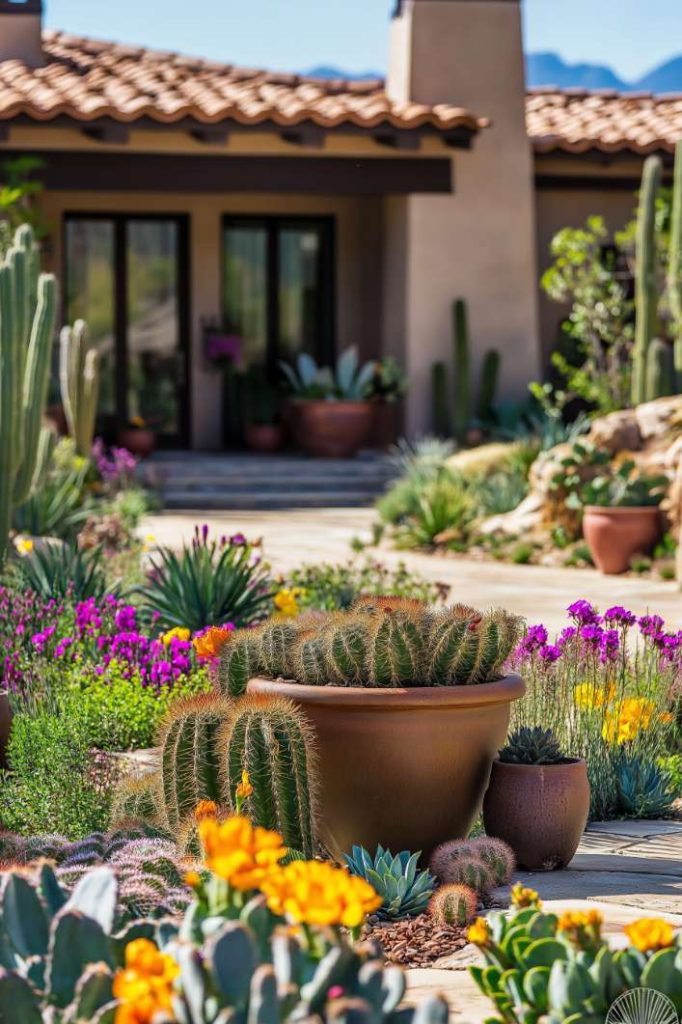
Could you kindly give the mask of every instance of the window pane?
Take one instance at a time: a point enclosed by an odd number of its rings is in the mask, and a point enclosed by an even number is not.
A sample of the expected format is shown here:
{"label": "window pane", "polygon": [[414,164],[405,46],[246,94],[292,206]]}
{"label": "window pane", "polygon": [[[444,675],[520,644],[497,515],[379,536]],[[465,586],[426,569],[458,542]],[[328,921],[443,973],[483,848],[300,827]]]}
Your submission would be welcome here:
{"label": "window pane", "polygon": [[112,417],[116,411],[115,376],[116,368],[114,333],[114,226],[110,220],[68,220],[66,227],[67,320],[71,323],[80,317],[88,323],[90,342],[100,352],[99,412]]}
{"label": "window pane", "polygon": [[183,368],[179,355],[180,344],[178,298],[178,224],[170,220],[130,220],[126,226],[127,250],[127,296],[128,416],[141,417],[160,433],[173,434],[179,432],[178,386]]}
{"label": "window pane", "polygon": [[224,327],[228,333],[238,335],[242,340],[243,361],[245,365],[262,364],[266,361],[267,339],[267,231],[263,225],[227,226],[224,233],[225,256],[224,263]]}
{"label": "window pane", "polygon": [[304,228],[283,227],[279,234],[279,353],[283,359],[292,359],[303,350],[318,359],[322,340],[320,276],[321,243],[320,232],[316,227]]}

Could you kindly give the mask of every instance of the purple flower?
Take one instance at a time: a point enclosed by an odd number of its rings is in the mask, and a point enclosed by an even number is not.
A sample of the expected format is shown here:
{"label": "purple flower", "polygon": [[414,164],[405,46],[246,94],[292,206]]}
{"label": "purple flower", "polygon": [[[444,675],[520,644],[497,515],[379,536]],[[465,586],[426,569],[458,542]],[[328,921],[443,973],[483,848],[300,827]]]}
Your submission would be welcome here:
{"label": "purple flower", "polygon": [[538,656],[544,661],[549,664],[552,664],[561,658],[563,653],[561,647],[557,645],[545,644],[539,649]]}
{"label": "purple flower", "polygon": [[605,622],[609,624],[613,623],[624,626],[633,626],[637,620],[636,615],[622,606],[615,605],[606,610],[603,617]]}
{"label": "purple flower", "polygon": [[122,606],[116,613],[114,619],[114,623],[117,629],[128,631],[134,630],[136,626],[136,609],[132,606]]}
{"label": "purple flower", "polygon": [[653,638],[657,637],[663,630],[664,624],[664,620],[661,616],[655,615],[646,615],[639,618],[639,622],[640,632],[645,636]]}
{"label": "purple flower", "polygon": [[604,632],[599,625],[585,625],[580,628],[579,634],[581,639],[588,645],[596,647],[601,646],[604,635]]}
{"label": "purple flower", "polygon": [[517,657],[524,658],[529,656],[540,649],[548,641],[548,631],[544,625],[535,625],[529,627],[525,635],[520,642],[517,648],[516,653]]}
{"label": "purple flower", "polygon": [[620,648],[620,635],[618,631],[613,629],[603,631],[600,642],[600,660],[604,663],[616,660],[618,656]]}
{"label": "purple flower", "polygon": [[567,610],[574,620],[583,626],[597,624],[600,622],[600,618],[594,606],[587,600],[581,599],[568,606]]}
{"label": "purple flower", "polygon": [[576,637],[578,632],[577,627],[570,626],[563,629],[558,639],[558,644],[562,646],[568,643]]}
{"label": "purple flower", "polygon": [[229,542],[231,546],[236,547],[244,547],[248,545],[247,538],[241,533],[236,533],[229,538]]}
{"label": "purple flower", "polygon": [[74,641],[72,637],[66,636],[61,639],[57,644],[54,651],[55,657],[61,658],[65,654],[69,647],[73,645]]}

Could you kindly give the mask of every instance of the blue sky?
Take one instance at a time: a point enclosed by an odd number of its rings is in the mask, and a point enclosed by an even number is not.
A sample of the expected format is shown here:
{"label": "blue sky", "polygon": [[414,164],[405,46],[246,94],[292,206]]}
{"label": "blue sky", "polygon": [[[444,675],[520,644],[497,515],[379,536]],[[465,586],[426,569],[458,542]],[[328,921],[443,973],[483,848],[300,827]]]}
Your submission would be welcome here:
{"label": "blue sky", "polygon": [[[152,0],[47,0],[47,24],[81,34],[173,49],[251,66],[301,70],[317,64],[335,64],[354,71],[385,69],[387,46],[387,18],[395,0]],[[554,50],[571,62],[585,61],[608,64],[625,79],[636,78],[671,56],[682,53],[682,0],[524,0],[527,50]]]}

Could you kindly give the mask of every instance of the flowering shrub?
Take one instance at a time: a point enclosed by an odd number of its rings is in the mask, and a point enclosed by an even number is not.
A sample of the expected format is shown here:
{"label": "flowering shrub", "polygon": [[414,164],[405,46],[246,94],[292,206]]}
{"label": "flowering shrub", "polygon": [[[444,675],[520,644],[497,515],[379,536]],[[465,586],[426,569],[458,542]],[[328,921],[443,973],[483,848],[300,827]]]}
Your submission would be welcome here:
{"label": "flowering shrub", "polygon": [[281,604],[290,607],[289,594],[293,597],[296,607],[304,610],[336,611],[348,609],[361,595],[387,595],[414,598],[428,604],[446,601],[450,589],[447,584],[433,583],[413,572],[402,561],[392,569],[381,562],[368,558],[361,562],[351,561],[345,564],[322,563],[318,564],[307,564],[278,579],[282,587],[275,598],[275,610],[282,612]]}
{"label": "flowering shrub", "polygon": [[[678,727],[675,718],[682,671],[682,632],[668,632],[660,615],[637,616],[623,606],[613,606],[601,614],[586,600],[578,600],[569,606],[570,623],[552,643],[545,625],[529,626],[510,663],[528,682],[528,693],[513,710],[513,728],[539,725],[554,731],[567,755],[586,758],[592,791],[592,816],[602,819],[630,812],[623,797],[630,788],[630,776],[636,772],[641,779],[641,765],[652,766],[652,801],[660,812],[661,775],[655,764],[673,742]],[[639,814],[646,814],[646,796],[643,792]]]}
{"label": "flowering shrub", "polygon": [[119,490],[130,482],[136,468],[138,460],[127,448],[113,446],[108,451],[102,439],[98,437],[93,442],[91,454],[97,472],[109,491]]}
{"label": "flowering shrub", "polygon": [[491,914],[488,919],[479,918],[469,929],[469,939],[482,950],[486,967],[470,967],[474,981],[497,1008],[499,1016],[488,1018],[491,1024],[522,1024],[541,1020],[551,1024],[592,1024],[604,1020],[610,1007],[621,994],[635,988],[655,989],[671,999],[678,1013],[682,1012],[682,936],[668,921],[645,917],[624,927],[628,942],[625,948],[611,950],[602,934],[603,917],[597,909],[567,911],[559,916],[543,912],[537,892],[516,885],[512,891],[512,906],[508,912]]}

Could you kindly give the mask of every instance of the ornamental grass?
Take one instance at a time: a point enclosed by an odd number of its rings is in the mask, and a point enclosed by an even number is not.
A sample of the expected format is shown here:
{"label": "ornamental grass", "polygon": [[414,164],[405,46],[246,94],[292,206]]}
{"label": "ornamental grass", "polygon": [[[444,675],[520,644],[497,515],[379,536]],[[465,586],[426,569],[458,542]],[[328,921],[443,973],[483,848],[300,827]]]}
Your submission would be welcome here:
{"label": "ornamental grass", "polygon": [[657,764],[662,757],[676,748],[680,741],[680,691],[682,676],[682,632],[667,632],[663,618],[657,615],[638,616],[622,606],[613,606],[602,614],[586,600],[579,600],[568,607],[570,622],[552,643],[545,625],[530,626],[511,660],[511,666],[523,675],[529,687],[526,696],[513,707],[511,728],[540,725],[553,731],[568,756],[586,759],[592,793],[590,818],[600,820],[621,816],[661,816],[679,794]]}

